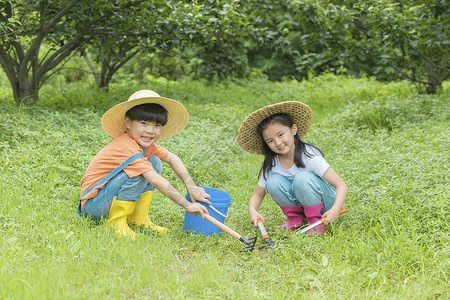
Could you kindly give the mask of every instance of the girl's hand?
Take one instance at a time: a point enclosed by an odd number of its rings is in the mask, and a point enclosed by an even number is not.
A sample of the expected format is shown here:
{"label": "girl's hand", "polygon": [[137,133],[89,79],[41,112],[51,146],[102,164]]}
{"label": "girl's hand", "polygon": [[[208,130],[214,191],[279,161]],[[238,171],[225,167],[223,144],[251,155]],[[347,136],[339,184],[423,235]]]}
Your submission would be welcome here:
{"label": "girl's hand", "polygon": [[184,209],[188,212],[195,216],[197,216],[197,214],[200,214],[204,219],[204,215],[209,214],[208,211],[205,206],[202,205],[197,203],[191,203]]}
{"label": "girl's hand", "polygon": [[190,200],[194,203],[198,201],[200,201],[208,204],[211,205],[211,202],[207,200],[207,198],[211,198],[209,194],[207,194],[203,188],[196,186],[188,186],[187,189],[189,194]]}
{"label": "girl's hand", "polygon": [[265,221],[263,217],[257,210],[261,205],[263,199],[266,193],[265,188],[264,188],[259,185],[258,185],[255,190],[252,196],[250,197],[249,202],[249,217],[252,224],[256,227],[257,225],[257,220],[259,219],[263,219],[261,220]]}
{"label": "girl's hand", "polygon": [[339,216],[340,208],[337,208],[333,207],[322,215],[326,217],[326,219],[324,225],[326,225],[330,222],[336,222]]}
{"label": "girl's hand", "polygon": [[257,220],[260,219],[264,222],[265,220],[263,216],[255,209],[253,208],[249,208],[249,217],[252,224],[256,227],[257,227]]}
{"label": "girl's hand", "polygon": [[323,175],[323,178],[336,189],[335,203],[332,208],[323,215],[327,217],[325,224],[327,224],[330,222],[334,222],[338,219],[340,210],[343,206],[345,201],[348,194],[348,187],[339,175],[338,175],[330,166]]}

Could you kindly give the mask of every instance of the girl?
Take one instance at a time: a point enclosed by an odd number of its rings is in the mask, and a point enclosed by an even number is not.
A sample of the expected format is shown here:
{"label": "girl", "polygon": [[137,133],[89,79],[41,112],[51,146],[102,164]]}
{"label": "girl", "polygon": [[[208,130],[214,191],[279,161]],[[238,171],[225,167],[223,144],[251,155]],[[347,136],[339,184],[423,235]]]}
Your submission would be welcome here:
{"label": "girl", "polygon": [[[263,107],[249,115],[241,124],[238,135],[238,142],[242,149],[251,153],[264,155],[264,160],[260,172],[260,178],[256,189],[249,201],[249,214],[250,220],[256,227],[258,218],[265,220],[258,210],[267,192],[287,217],[286,224],[276,227],[282,230],[286,229],[294,230],[303,225],[303,216],[306,216],[308,224],[316,223],[323,215],[327,218],[325,224],[336,221],[347,197],[348,191],[347,185],[326,161],[321,150],[300,140],[311,126],[312,118],[312,111],[306,104],[296,101],[289,101]],[[307,232],[310,235],[323,234],[323,226],[321,225]]]}

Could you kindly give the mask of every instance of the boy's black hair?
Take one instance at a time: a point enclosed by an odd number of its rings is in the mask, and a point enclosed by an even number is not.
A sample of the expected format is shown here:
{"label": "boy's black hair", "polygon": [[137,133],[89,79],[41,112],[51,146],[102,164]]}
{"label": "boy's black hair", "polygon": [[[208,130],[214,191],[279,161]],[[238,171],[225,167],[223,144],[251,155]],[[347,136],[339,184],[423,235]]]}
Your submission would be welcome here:
{"label": "boy's black hair", "polygon": [[[287,127],[292,128],[294,123],[291,117],[287,114],[282,113],[278,113],[270,116],[265,119],[259,123],[257,129],[262,139],[262,131],[266,129],[270,124],[277,123]],[[303,153],[308,157],[312,157],[312,154],[307,151],[306,144],[316,149],[323,156],[322,151],[318,148],[310,144],[303,142],[300,138],[297,133],[294,137],[295,149],[294,158],[294,162],[296,166],[302,168],[306,168],[301,158]],[[257,177],[261,177],[261,172],[266,180],[266,176],[275,165],[275,160],[276,154],[272,151],[263,139],[262,147],[262,151],[264,155],[264,160],[261,168]]]}
{"label": "boy's black hair", "polygon": [[152,103],[146,103],[135,106],[127,111],[125,115],[127,117],[132,121],[142,121],[153,122],[162,126],[166,125],[168,116],[168,111],[162,106],[158,104]]}

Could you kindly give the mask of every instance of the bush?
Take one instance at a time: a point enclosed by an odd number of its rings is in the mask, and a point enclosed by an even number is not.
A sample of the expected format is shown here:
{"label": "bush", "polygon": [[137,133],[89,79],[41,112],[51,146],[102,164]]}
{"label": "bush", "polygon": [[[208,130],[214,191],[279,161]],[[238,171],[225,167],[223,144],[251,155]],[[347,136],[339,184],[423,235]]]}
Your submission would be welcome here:
{"label": "bush", "polygon": [[445,94],[437,97],[433,97],[421,95],[414,95],[404,98],[394,95],[376,98],[370,101],[363,101],[349,106],[343,114],[342,121],[346,127],[350,127],[355,126],[359,129],[369,129],[373,131],[384,129],[391,131],[394,129],[400,129],[406,124],[417,123],[431,119],[435,119],[439,121],[449,121],[449,113],[447,108],[448,104],[448,95]]}

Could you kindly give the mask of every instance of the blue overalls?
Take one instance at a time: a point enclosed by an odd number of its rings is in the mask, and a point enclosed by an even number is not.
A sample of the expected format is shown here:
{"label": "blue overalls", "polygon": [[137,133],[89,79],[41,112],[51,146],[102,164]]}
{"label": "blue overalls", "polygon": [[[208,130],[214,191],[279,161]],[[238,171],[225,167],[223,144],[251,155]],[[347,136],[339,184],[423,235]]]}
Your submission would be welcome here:
{"label": "blue overalls", "polygon": [[[96,197],[89,199],[85,204],[83,210],[81,210],[81,201],[78,206],[77,214],[85,217],[90,216],[92,220],[98,220],[108,217],[109,210],[114,197],[120,201],[138,201],[143,193],[156,189],[141,175],[130,178],[123,169],[137,159],[145,157],[142,153],[136,153],[127,159],[107,175],[91,187],[83,194],[82,198],[94,189],[94,188],[107,182],[99,191]],[[154,155],[147,159],[152,165],[155,171],[159,174],[161,174],[162,168],[162,163],[160,158]]]}

